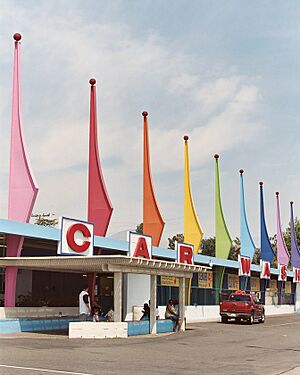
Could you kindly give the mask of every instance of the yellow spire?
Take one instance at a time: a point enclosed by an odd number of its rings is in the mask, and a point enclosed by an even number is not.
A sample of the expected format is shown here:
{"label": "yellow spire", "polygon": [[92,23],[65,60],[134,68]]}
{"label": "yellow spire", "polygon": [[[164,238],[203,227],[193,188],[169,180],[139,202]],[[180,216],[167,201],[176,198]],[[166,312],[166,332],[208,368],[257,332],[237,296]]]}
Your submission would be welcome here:
{"label": "yellow spire", "polygon": [[203,231],[200,225],[194,205],[191,189],[190,178],[189,162],[188,145],[188,136],[184,136],[185,146],[185,151],[184,174],[184,242],[190,244],[194,245],[194,253],[197,254],[202,240],[203,235]]}

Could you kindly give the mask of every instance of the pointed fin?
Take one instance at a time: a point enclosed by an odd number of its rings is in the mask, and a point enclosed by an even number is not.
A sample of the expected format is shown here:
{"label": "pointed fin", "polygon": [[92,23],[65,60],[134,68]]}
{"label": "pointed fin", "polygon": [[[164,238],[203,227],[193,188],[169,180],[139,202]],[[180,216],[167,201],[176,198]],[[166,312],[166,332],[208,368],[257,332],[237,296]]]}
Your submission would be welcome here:
{"label": "pointed fin", "polygon": [[224,217],[221,201],[220,187],[219,176],[219,167],[218,163],[219,155],[215,155],[216,163],[216,257],[219,258],[228,259],[228,258],[232,243],[232,240],[227,227]]}
{"label": "pointed fin", "polygon": [[300,252],[298,247],[296,235],[295,230],[294,218],[293,209],[293,202],[290,202],[291,214],[291,224],[290,222],[291,228],[291,263],[293,267],[298,268],[300,269]]}
{"label": "pointed fin", "polygon": [[200,225],[198,217],[195,208],[192,193],[190,179],[189,151],[188,150],[188,136],[184,136],[185,145],[184,143],[185,152],[184,173],[184,239],[185,243],[192,244],[194,247],[194,253],[197,254],[203,237],[203,231]]}
{"label": "pointed fin", "polygon": [[[9,192],[8,196],[8,219],[23,222],[29,222],[38,192],[38,188],[30,164],[24,137],[22,120],[21,97],[20,59],[20,45],[21,35],[17,33],[14,36],[15,41],[14,54],[13,88],[12,105],[11,143],[10,152]],[[5,307],[15,306],[15,298],[17,271],[17,267],[7,267],[5,275]],[[6,256],[20,256],[23,243],[23,237],[7,235],[7,247]]]}
{"label": "pointed fin", "polygon": [[88,186],[88,220],[94,224],[95,235],[101,236],[105,236],[109,225],[113,209],[112,205],[107,192],[102,172],[99,155],[97,132],[97,113],[96,90],[96,80],[92,78],[90,81],[91,86],[90,101],[90,124],[89,147],[89,163]]}
{"label": "pointed fin", "polygon": [[144,118],[144,139],[143,174],[143,232],[144,234],[152,236],[152,242],[153,246],[159,246],[165,223],[164,222],[157,203],[154,191],[151,174],[150,161],[149,148],[148,125],[148,120],[147,118],[148,114],[145,110],[142,114]]}
{"label": "pointed fin", "polygon": [[285,243],[282,231],[280,213],[279,192],[276,192],[277,213],[277,255],[278,263],[284,265],[288,265],[290,257],[287,248],[286,243]]}
{"label": "pointed fin", "polygon": [[261,226],[260,224],[261,232],[261,259],[265,261],[267,261],[271,263],[274,257],[274,252],[270,242],[269,237],[266,226],[264,210],[264,206],[263,187],[263,182],[260,182],[260,220]]}
{"label": "pointed fin", "polygon": [[240,169],[240,237],[241,245],[240,254],[244,256],[248,256],[252,261],[255,250],[255,245],[250,232],[247,219],[245,204],[245,199],[244,188],[243,175],[244,171]]}

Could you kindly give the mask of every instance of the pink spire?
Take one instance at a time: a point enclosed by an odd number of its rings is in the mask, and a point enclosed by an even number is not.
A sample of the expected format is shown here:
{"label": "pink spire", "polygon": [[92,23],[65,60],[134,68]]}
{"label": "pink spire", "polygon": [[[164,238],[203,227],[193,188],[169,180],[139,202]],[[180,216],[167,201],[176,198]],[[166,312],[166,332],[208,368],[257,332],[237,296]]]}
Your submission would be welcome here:
{"label": "pink spire", "polygon": [[279,196],[279,192],[276,192],[277,208],[277,253],[278,263],[282,265],[286,265],[286,267],[289,263],[289,257],[290,259],[289,253],[287,249],[287,247],[283,237],[281,225],[280,211]]}
{"label": "pink spire", "polygon": [[[97,114],[96,91],[96,79],[93,78],[89,80],[91,86],[90,105],[90,127],[89,150],[89,165],[88,188],[88,221],[94,223],[94,234],[100,236],[105,236],[109,225],[113,209],[112,205],[107,192],[101,168],[99,156],[97,133]],[[96,273],[90,273],[88,276],[89,291],[92,303],[94,299],[94,292],[96,277]],[[101,250],[97,249],[96,252],[97,255],[101,253]]]}
{"label": "pink spire", "polygon": [[[20,45],[21,35],[17,33],[13,36],[15,40],[14,59],[13,86],[12,107],[11,141],[10,156],[9,192],[8,213],[8,219],[23,222],[29,222],[32,211],[38,192],[38,188],[33,175],[28,156],[24,139],[21,112],[21,95],[20,72]],[[17,271],[16,267],[10,267],[6,269],[5,278],[5,306],[15,306],[15,294]],[[20,256],[23,243],[23,237],[7,235],[7,245],[6,256]]]}
{"label": "pink spire", "polygon": [[94,224],[95,235],[105,236],[107,231],[110,220],[112,214],[113,208],[106,189],[104,179],[102,173],[99,156],[97,134],[97,115],[96,92],[96,80],[92,78],[90,81],[91,87],[90,110],[90,127],[89,150],[89,166],[88,189],[88,220]]}

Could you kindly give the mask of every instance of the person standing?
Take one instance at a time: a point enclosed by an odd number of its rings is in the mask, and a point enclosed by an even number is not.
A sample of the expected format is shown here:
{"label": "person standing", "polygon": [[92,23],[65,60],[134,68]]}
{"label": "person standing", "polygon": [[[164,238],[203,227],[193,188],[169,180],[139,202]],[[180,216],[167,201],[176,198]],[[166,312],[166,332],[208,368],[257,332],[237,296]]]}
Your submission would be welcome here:
{"label": "person standing", "polygon": [[83,289],[79,295],[79,309],[80,321],[87,321],[88,317],[91,313],[90,299],[88,291],[90,290],[86,284]]}

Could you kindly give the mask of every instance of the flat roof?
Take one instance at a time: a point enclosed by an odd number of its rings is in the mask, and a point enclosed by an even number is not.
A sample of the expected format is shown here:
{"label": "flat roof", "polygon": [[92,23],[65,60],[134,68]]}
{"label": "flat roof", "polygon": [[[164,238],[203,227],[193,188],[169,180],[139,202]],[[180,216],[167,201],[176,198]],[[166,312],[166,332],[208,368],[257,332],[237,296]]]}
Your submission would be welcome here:
{"label": "flat roof", "polygon": [[95,273],[119,272],[145,274],[190,278],[194,273],[198,273],[212,268],[198,265],[192,265],[161,260],[140,258],[118,255],[95,255],[93,256],[57,256],[35,257],[0,257],[0,267],[6,267],[13,266],[24,269],[59,272],[82,273],[97,272]]}

